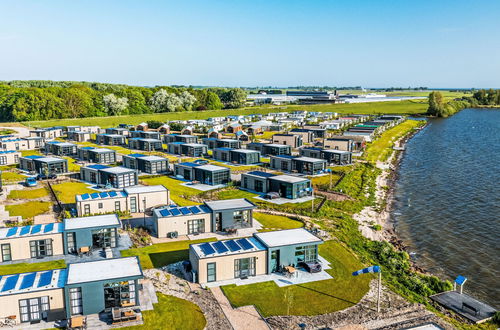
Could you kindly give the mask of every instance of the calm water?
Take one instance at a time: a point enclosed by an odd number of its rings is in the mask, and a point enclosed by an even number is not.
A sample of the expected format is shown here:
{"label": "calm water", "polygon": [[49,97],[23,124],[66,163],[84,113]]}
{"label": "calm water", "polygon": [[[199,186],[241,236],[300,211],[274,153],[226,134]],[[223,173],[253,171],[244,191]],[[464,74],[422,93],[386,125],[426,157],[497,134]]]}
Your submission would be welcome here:
{"label": "calm water", "polygon": [[486,110],[466,109],[448,119],[432,119],[424,130],[416,135],[407,145],[406,153],[401,163],[400,176],[396,185],[394,210],[392,216],[399,236],[411,247],[412,255],[420,265],[437,275],[451,279],[460,274],[469,278],[463,290],[499,308],[500,306],[500,110]]}

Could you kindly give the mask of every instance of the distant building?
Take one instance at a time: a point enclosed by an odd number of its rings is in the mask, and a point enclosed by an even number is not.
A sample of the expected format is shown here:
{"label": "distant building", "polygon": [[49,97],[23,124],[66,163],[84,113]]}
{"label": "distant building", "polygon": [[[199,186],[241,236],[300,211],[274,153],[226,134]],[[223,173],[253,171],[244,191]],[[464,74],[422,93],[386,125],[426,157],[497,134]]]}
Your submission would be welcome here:
{"label": "distant building", "polygon": [[197,181],[203,184],[210,185],[221,185],[229,183],[231,179],[230,176],[230,169],[225,167],[213,165],[202,165],[194,163],[189,162],[180,163],[174,164],[174,174],[179,177],[189,181]]}
{"label": "distant building", "polygon": [[135,153],[136,154],[122,155],[123,162],[123,166],[127,168],[134,169],[138,170],[143,173],[154,174],[158,174],[165,173],[169,171],[168,164],[168,159],[160,156],[152,155],[149,156]]}
{"label": "distant building", "polygon": [[48,174],[52,173],[59,174],[68,172],[68,163],[66,159],[59,158],[55,157],[42,156],[36,155],[31,155],[29,156],[19,157],[19,169],[40,174]]}
{"label": "distant building", "polygon": [[302,146],[303,144],[302,136],[301,135],[291,134],[274,134],[272,138],[272,143],[275,144],[279,144],[288,145],[292,147],[293,148],[298,148]]}
{"label": "distant building", "polygon": [[311,195],[311,182],[308,178],[289,175],[278,175],[270,173],[258,171],[250,171],[252,172],[242,173],[241,178],[241,187],[244,189],[261,193],[276,192],[283,198],[294,199]]}
{"label": "distant building", "polygon": [[80,168],[80,174],[81,180],[92,183],[102,186],[108,186],[119,189],[131,186],[134,186],[138,184],[138,174],[136,170],[126,168],[121,166],[113,167],[97,164],[95,165],[90,165]]}

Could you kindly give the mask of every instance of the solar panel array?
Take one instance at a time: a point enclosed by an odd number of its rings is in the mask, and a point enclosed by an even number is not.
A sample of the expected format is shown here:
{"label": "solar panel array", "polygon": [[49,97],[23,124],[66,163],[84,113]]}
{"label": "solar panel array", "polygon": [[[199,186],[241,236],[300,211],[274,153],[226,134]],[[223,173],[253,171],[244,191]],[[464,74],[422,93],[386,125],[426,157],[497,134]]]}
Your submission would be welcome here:
{"label": "solar panel array", "polygon": [[252,244],[251,241],[245,238],[230,240],[225,241],[209,242],[198,245],[205,256],[216,254],[222,254],[230,252],[247,251],[251,250],[255,248],[260,249],[259,246]]}
{"label": "solar panel array", "polygon": [[[82,200],[95,199],[112,198],[118,196],[118,192],[114,191],[109,191],[111,192],[106,192],[94,193],[88,194],[88,193],[80,195]],[[121,191],[120,193],[123,195],[123,194]]]}
{"label": "solar panel array", "polygon": [[[31,235],[40,234],[45,234],[54,232],[54,228],[59,232],[61,231],[59,224],[50,223],[48,224],[42,224],[26,226],[18,227],[13,227],[8,229],[5,235],[5,238],[9,238],[16,237]],[[58,225],[57,229],[54,225]]]}
{"label": "solar panel array", "polygon": [[43,289],[48,286],[52,287],[64,287],[66,279],[65,275],[66,273],[64,269],[62,270],[53,270],[10,275],[0,276],[0,295],[17,293],[23,291],[32,291],[38,289]]}
{"label": "solar panel array", "polygon": [[177,216],[184,215],[194,215],[202,213],[208,213],[211,211],[204,205],[197,205],[199,206],[179,207],[172,207],[159,210],[160,215],[163,217]]}

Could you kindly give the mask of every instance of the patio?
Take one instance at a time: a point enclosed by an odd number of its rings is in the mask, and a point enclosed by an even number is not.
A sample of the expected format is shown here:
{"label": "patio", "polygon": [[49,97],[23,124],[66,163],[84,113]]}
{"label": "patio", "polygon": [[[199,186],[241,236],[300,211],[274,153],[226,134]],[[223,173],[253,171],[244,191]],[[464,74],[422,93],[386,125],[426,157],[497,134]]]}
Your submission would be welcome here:
{"label": "patio", "polygon": [[207,283],[202,285],[203,287],[208,288],[223,286],[233,284],[237,286],[273,281],[275,282],[277,286],[282,287],[318,281],[326,280],[334,278],[324,270],[332,269],[331,268],[327,260],[320,256],[318,258],[322,266],[321,272],[315,273],[310,273],[300,268],[297,269],[296,273],[290,277],[284,275],[280,273],[276,273],[254,276],[243,279],[238,278],[229,280],[219,281]]}
{"label": "patio", "polygon": [[307,196],[294,199],[283,198],[271,199],[264,199],[263,197],[259,196],[258,197],[254,197],[252,198],[257,199],[266,202],[275,204],[280,205],[288,203],[294,203],[292,204],[298,203],[302,203],[310,201],[314,199],[315,198],[311,196]]}
{"label": "patio", "polygon": [[195,189],[201,191],[208,191],[226,187],[228,185],[223,184],[215,185],[210,185],[198,183],[194,184],[190,182],[185,182],[187,183],[182,183],[181,186],[185,186],[186,187]]}

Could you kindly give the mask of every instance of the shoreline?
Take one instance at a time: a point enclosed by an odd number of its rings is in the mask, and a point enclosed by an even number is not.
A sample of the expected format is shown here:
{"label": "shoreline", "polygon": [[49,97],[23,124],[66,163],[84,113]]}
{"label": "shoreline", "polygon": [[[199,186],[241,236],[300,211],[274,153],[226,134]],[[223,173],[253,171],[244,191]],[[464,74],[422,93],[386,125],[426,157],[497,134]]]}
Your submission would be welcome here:
{"label": "shoreline", "polygon": [[[405,244],[396,232],[395,223],[391,216],[395,202],[394,195],[394,190],[396,182],[399,176],[398,170],[406,151],[406,146],[407,142],[426,127],[428,123],[418,129],[410,132],[406,135],[395,141],[392,153],[386,162],[377,162],[375,166],[383,171],[376,179],[376,185],[375,192],[377,205],[383,205],[382,210],[372,206],[367,206],[360,212],[352,217],[358,222],[360,230],[363,236],[372,240],[383,241],[389,242],[398,251],[408,252],[409,246]],[[410,264],[412,270],[423,274],[432,275],[431,273],[420,266],[410,257]],[[379,225],[381,229],[377,230],[372,227],[375,225]]]}

